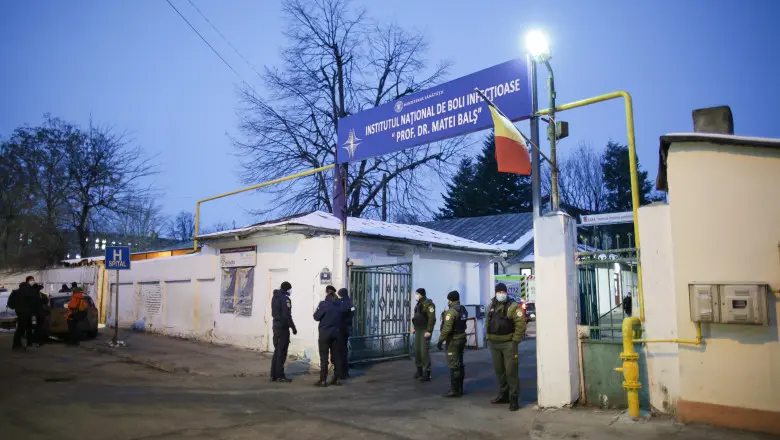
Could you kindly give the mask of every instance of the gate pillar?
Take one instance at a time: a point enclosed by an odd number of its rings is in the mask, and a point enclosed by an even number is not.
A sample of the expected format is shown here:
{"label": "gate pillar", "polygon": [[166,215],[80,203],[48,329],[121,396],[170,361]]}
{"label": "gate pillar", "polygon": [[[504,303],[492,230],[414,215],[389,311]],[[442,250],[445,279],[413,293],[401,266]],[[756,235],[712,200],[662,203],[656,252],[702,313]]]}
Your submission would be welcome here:
{"label": "gate pillar", "polygon": [[534,228],[537,319],[536,323],[537,339],[537,367],[538,401],[540,407],[560,407],[571,404],[578,400],[580,384],[578,347],[577,342],[577,311],[578,295],[577,268],[575,263],[576,241],[576,221],[569,215],[561,212],[557,212],[538,217],[535,221]]}

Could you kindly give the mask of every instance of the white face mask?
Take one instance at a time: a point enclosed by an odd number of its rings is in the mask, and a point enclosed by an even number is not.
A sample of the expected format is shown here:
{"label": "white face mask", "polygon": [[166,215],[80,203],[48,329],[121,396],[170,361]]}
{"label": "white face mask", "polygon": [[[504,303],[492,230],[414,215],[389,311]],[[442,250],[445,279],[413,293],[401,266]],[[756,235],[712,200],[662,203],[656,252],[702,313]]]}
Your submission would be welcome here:
{"label": "white face mask", "polygon": [[496,293],[495,297],[498,302],[502,302],[506,301],[507,297],[507,294],[505,293]]}
{"label": "white face mask", "polygon": [[416,294],[416,298],[418,302],[419,301],[422,299],[422,295],[418,294]]}

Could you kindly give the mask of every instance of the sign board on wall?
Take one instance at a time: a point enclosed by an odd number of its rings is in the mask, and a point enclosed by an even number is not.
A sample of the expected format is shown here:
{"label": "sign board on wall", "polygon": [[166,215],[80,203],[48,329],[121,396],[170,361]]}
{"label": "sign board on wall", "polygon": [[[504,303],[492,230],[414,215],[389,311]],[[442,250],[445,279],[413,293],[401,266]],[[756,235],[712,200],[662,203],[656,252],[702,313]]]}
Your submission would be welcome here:
{"label": "sign board on wall", "polygon": [[630,211],[626,212],[611,213],[603,214],[581,215],[581,221],[579,226],[590,226],[614,224],[625,223],[631,223],[634,221],[633,212]]}
{"label": "sign board on wall", "polygon": [[339,147],[337,151],[337,163],[345,163],[382,155],[408,148],[467,134],[494,126],[492,116],[485,102],[474,89],[479,88],[512,122],[528,118],[532,115],[530,66],[526,59],[515,59],[422,91],[417,92],[379,106],[343,118],[339,121],[338,132]]}
{"label": "sign board on wall", "polygon": [[320,284],[323,285],[327,285],[331,284],[332,280],[331,274],[330,270],[327,267],[322,269],[320,273]]}
{"label": "sign board on wall", "polygon": [[233,267],[246,267],[248,266],[252,267],[256,265],[256,258],[257,254],[256,250],[256,246],[251,246],[247,247],[233,248],[220,249],[220,267],[226,268]]}
{"label": "sign board on wall", "polygon": [[105,267],[109,270],[131,270],[130,246],[110,246],[105,248]]}

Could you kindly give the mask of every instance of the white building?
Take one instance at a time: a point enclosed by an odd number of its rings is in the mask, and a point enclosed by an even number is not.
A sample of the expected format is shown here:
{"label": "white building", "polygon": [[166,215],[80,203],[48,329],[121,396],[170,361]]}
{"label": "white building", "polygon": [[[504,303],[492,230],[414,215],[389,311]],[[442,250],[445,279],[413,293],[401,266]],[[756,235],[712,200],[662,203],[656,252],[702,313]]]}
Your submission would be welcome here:
{"label": "white building", "polygon": [[[331,279],[339,259],[339,221],[330,214],[317,212],[201,236],[202,251],[145,260],[133,260],[131,270],[119,272],[119,325],[126,328],[141,320],[148,331],[265,351],[272,350],[270,302],[273,291],[285,280],[292,284],[292,312],[299,334],[292,336],[290,354],[306,358],[316,365],[319,360],[317,345],[317,324],[311,317],[319,301],[323,299],[325,285],[337,283]],[[409,353],[409,335],[415,288],[424,287],[436,305],[438,315],[446,306],[446,295],[453,290],[460,291],[462,304],[469,305],[472,318],[480,304],[487,304],[493,292],[493,262],[501,253],[497,248],[417,226],[391,224],[378,221],[349,218],[347,246],[350,266],[350,293],[357,309],[352,344],[353,360],[401,356]],[[51,288],[72,280],[88,285],[108,323],[114,322],[116,276],[114,271],[106,271],[101,261],[81,262],[93,265],[40,271],[34,276]],[[484,346],[484,330],[479,319],[469,321],[469,344]],[[434,336],[438,334],[438,321]]]}

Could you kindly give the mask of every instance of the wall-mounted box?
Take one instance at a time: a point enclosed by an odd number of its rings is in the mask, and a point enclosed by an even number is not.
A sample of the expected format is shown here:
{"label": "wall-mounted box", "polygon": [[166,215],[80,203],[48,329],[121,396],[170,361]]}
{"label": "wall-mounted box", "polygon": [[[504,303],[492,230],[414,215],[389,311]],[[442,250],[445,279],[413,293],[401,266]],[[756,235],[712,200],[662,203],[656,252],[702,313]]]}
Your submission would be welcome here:
{"label": "wall-mounted box", "polygon": [[690,317],[693,322],[710,323],[761,325],[769,325],[769,320],[767,302],[767,296],[769,292],[768,284],[735,283],[729,284],[689,284]]}
{"label": "wall-mounted box", "polygon": [[715,323],[720,322],[720,305],[718,284],[691,284],[689,287],[690,317],[693,322],[710,323]]}
{"label": "wall-mounted box", "polygon": [[768,289],[766,285],[754,284],[728,284],[720,286],[721,318],[721,323],[732,324],[768,325],[767,295]]}

